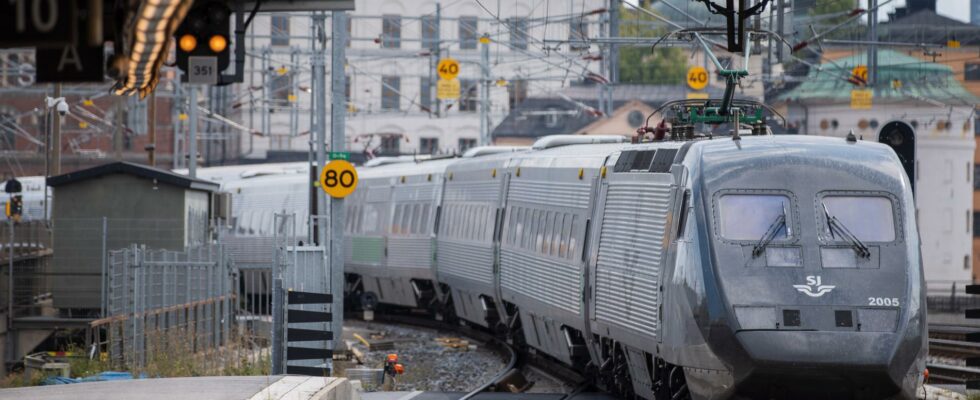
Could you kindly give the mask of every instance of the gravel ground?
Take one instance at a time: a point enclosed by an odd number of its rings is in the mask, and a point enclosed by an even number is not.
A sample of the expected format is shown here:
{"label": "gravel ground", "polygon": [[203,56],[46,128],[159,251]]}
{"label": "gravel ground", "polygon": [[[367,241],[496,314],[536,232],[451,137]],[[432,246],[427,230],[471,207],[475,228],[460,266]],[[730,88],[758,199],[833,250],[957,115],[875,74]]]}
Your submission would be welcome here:
{"label": "gravel ground", "polygon": [[[396,377],[395,391],[412,391],[416,390],[450,392],[469,391],[491,379],[505,366],[505,361],[494,352],[485,348],[482,343],[476,343],[468,339],[475,349],[459,350],[448,347],[436,341],[436,338],[461,337],[453,332],[439,332],[432,330],[371,322],[355,321],[347,320],[344,327],[344,339],[364,354],[364,368],[382,368],[386,355],[392,353],[398,354],[400,363],[404,365],[405,373]],[[354,332],[371,341],[376,340],[395,340],[395,349],[370,351],[353,336]],[[338,375],[344,376],[344,370],[356,367],[356,361],[336,363]],[[365,385],[365,391],[375,391],[381,388]]]}

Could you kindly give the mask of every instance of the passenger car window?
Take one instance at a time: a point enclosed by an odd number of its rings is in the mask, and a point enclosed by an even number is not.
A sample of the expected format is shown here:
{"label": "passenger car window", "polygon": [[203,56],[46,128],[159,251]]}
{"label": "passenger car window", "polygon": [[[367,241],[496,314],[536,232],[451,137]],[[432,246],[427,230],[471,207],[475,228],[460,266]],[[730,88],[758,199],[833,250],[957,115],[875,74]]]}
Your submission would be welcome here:
{"label": "passenger car window", "polygon": [[[881,196],[842,196],[834,195],[824,197],[821,202],[831,217],[835,218],[861,241],[872,242],[890,242],[896,240],[894,214],[892,202],[889,198]],[[822,220],[821,228],[822,236],[827,240],[843,240],[831,234],[827,226],[826,216],[823,210],[818,210]]]}
{"label": "passenger car window", "polygon": [[[719,219],[718,223],[721,236],[730,240],[760,241],[771,228],[778,229],[772,239],[775,240],[786,239],[791,232],[787,227],[792,227],[791,209],[790,198],[784,195],[768,194],[725,194],[718,199]],[[779,224],[782,218],[782,225],[778,227],[774,224]]]}

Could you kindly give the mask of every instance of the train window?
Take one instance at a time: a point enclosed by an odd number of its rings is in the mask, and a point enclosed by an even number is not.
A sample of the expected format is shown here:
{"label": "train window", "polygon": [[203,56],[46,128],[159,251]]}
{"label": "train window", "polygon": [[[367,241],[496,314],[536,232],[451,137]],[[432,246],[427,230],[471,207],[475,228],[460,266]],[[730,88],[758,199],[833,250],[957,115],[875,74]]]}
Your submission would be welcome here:
{"label": "train window", "polygon": [[556,213],[553,218],[552,235],[552,239],[550,248],[549,255],[554,256],[558,256],[558,250],[561,234],[561,226],[563,214],[560,213]]}
{"label": "train window", "polygon": [[[788,237],[787,226],[792,226],[790,198],[786,196],[774,194],[727,194],[720,197],[718,201],[719,215],[719,224],[721,236],[730,240],[758,241],[762,239],[770,229],[776,229],[773,240],[784,239]],[[777,227],[773,224],[782,225]]]}
{"label": "train window", "polygon": [[[889,198],[881,196],[839,196],[835,195],[823,197],[822,203],[826,208],[826,213],[820,212],[821,218],[827,219],[825,213],[836,219],[849,231],[860,240],[868,242],[890,242],[896,239],[894,216],[892,202]],[[840,235],[833,235],[828,230],[826,220],[820,224],[825,239],[832,240],[843,240]]]}
{"label": "train window", "polygon": [[535,231],[536,233],[535,240],[533,244],[533,250],[540,252],[542,251],[542,247],[544,240],[544,234],[547,218],[547,212],[541,210],[538,214],[538,218]]}
{"label": "train window", "polygon": [[430,204],[424,204],[422,208],[422,213],[420,218],[421,224],[420,233],[425,234],[429,234],[429,225],[430,227],[429,216],[431,207]]}
{"label": "train window", "polygon": [[561,236],[559,245],[558,256],[564,258],[566,257],[568,253],[567,251],[569,238],[571,234],[570,232],[571,224],[571,215],[563,215],[561,227]]}
{"label": "train window", "polygon": [[391,225],[390,232],[393,234],[400,234],[400,226],[401,228],[400,219],[402,211],[402,205],[396,205],[393,217],[393,221]]}
{"label": "train window", "polygon": [[365,209],[365,213],[363,218],[363,222],[364,232],[371,233],[378,232],[379,222],[379,215],[378,211],[376,207],[372,205],[368,205]]}
{"label": "train window", "polygon": [[568,258],[572,259],[575,257],[576,247],[575,228],[575,224],[577,216],[573,214],[574,215],[570,215],[571,219],[570,224],[570,228],[569,229],[571,233],[569,237],[568,254]]}
{"label": "train window", "polygon": [[523,208],[517,207],[511,215],[512,224],[512,229],[510,243],[515,246],[522,235],[523,229]]}

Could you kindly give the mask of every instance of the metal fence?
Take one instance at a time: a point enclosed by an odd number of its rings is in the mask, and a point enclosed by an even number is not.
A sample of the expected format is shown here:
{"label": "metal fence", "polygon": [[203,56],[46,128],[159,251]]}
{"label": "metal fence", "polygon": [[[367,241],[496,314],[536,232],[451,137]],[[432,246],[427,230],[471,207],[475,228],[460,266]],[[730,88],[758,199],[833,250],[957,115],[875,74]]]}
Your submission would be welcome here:
{"label": "metal fence", "polygon": [[94,341],[106,352],[111,363],[139,370],[160,356],[172,357],[175,352],[187,357],[200,357],[199,361],[217,368],[226,366],[229,360],[241,359],[240,346],[234,346],[235,335],[233,321],[237,306],[236,293],[237,271],[224,255],[221,246],[213,245],[187,249],[183,251],[153,250],[134,245],[127,248],[109,252],[107,276],[107,317],[92,323]]}
{"label": "metal fence", "polygon": [[972,284],[972,281],[933,280],[926,283],[927,305],[929,312],[948,313],[960,313],[967,309],[980,307],[980,296],[967,294],[965,290],[966,286]]}
{"label": "metal fence", "polygon": [[[35,316],[41,314],[41,309],[45,306],[50,306],[50,287],[48,276],[52,252],[50,226],[43,221],[26,221],[14,224],[9,221],[0,225],[0,267],[5,272],[0,279],[0,306],[15,317]],[[13,276],[11,281],[11,271]]]}

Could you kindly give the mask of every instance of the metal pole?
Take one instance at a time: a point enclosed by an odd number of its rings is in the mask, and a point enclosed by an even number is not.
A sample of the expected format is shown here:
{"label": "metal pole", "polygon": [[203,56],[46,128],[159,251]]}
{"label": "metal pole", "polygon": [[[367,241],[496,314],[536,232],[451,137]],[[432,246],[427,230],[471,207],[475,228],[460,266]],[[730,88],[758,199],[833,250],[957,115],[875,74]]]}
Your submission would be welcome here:
{"label": "metal pole", "polygon": [[102,265],[102,288],[101,292],[102,300],[102,307],[100,317],[104,318],[108,316],[106,315],[107,303],[107,260],[107,217],[103,217],[102,222],[102,245],[101,249]]}
{"label": "metal pole", "polygon": [[[621,0],[610,0],[609,11],[609,38],[618,38],[620,35],[620,16]],[[609,64],[610,66],[608,79],[610,83],[618,83],[619,79],[618,67],[619,63],[619,59],[618,44],[612,43],[609,48]],[[610,110],[612,109],[612,105],[610,103]]]}
{"label": "metal pole", "polygon": [[[313,87],[313,101],[314,123],[313,130],[316,135],[315,149],[316,153],[316,177],[319,177],[320,169],[327,163],[326,156],[326,108],[325,49],[325,41],[316,40],[320,44],[314,43],[314,50],[312,56],[312,73],[315,80]],[[313,22],[316,38],[325,38],[325,21],[326,17],[324,13],[318,12],[313,15]],[[327,246],[328,241],[327,230],[323,219],[315,218],[317,231],[317,244],[321,246]],[[325,193],[317,193],[317,214],[325,214],[327,209]],[[340,38],[333,36],[334,48]],[[341,64],[341,76],[343,73],[343,65]],[[343,92],[341,92],[340,100],[343,96]]]}
{"label": "metal pole", "polygon": [[273,313],[272,346],[271,375],[280,375],[285,372],[284,363],[285,358],[284,351],[284,339],[285,305],[283,299],[283,283],[281,277],[276,277],[273,281],[272,293]]}
{"label": "metal pole", "polygon": [[[8,219],[10,228],[9,233],[10,233],[8,246],[9,250],[8,271],[8,320],[7,331],[10,332],[13,318],[13,311],[14,297],[13,293],[14,289],[14,256],[15,258],[14,249],[14,238],[15,232],[14,225],[14,219]],[[10,335],[7,339],[9,340],[14,335]]]}
{"label": "metal pole", "polygon": [[491,144],[489,124],[489,114],[490,102],[489,98],[490,86],[490,75],[489,52],[490,42],[489,37],[485,37],[481,44],[481,83],[480,87],[481,91],[480,124],[480,146],[486,146]]}
{"label": "metal pole", "polygon": [[868,63],[867,68],[868,74],[867,85],[876,91],[877,83],[877,43],[878,5],[878,0],[868,0],[869,36],[869,40],[871,43],[868,49]]}
{"label": "metal pole", "polygon": [[[430,66],[430,77],[432,76],[431,71],[435,70],[441,57],[441,3],[437,2],[436,4],[435,19],[435,40],[433,52],[435,60]],[[442,112],[441,100],[437,96],[435,100],[435,113],[436,117],[440,117]],[[437,84],[435,83],[437,78],[433,77],[430,80],[430,87]]]}
{"label": "metal pole", "polygon": [[[346,12],[333,11],[332,16],[332,37],[331,84],[332,94],[331,119],[331,151],[346,151],[345,120],[346,113],[345,84],[345,73],[344,69],[346,58],[347,26],[348,20]],[[343,318],[344,260],[343,248],[345,212],[343,199],[330,199],[330,231],[329,268],[331,288],[330,292],[334,299],[332,304],[333,316],[330,326],[335,335],[340,335]],[[337,341],[330,341],[330,348],[334,350]],[[328,366],[333,369],[332,360],[328,360]]]}
{"label": "metal pole", "polygon": [[14,355],[16,348],[16,337],[12,329],[14,316],[13,313],[13,304],[14,298],[13,294],[14,286],[13,282],[14,278],[14,249],[13,245],[14,241],[14,222],[12,218],[8,218],[9,228],[9,241],[8,246],[9,250],[8,271],[8,305],[6,325],[6,351],[5,360],[9,362],[14,361]]}
{"label": "metal pole", "polygon": [[[778,0],[777,5],[777,26],[775,30],[780,37],[784,37],[784,6],[785,8],[784,0]],[[779,63],[783,62],[783,49],[785,46],[782,42],[776,41],[776,58]]]}
{"label": "metal pole", "polygon": [[[51,165],[50,176],[56,176],[61,174],[61,116],[59,112],[50,113],[53,117],[52,129],[51,150],[52,163]],[[54,86],[54,97],[58,98],[62,96],[62,85],[59,83]]]}
{"label": "metal pole", "polygon": [[146,147],[148,159],[148,163],[150,167],[155,167],[156,161],[155,155],[156,139],[156,105],[155,90],[150,93],[148,100],[147,116],[148,132],[148,140],[149,142]]}
{"label": "metal pole", "polygon": [[181,114],[183,102],[182,96],[180,71],[178,67],[175,71],[173,99],[171,101],[172,110],[173,142],[173,147],[171,152],[172,160],[172,168],[176,169],[180,167],[180,156],[183,152],[180,148],[180,139],[183,125],[180,121],[179,115]]}
{"label": "metal pole", "polygon": [[189,92],[189,100],[190,104],[189,111],[189,132],[188,149],[189,161],[188,165],[189,171],[189,177],[196,178],[197,160],[197,136],[198,122],[197,117],[198,113],[197,106],[197,88],[191,85]]}

